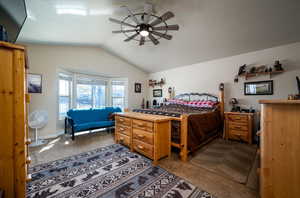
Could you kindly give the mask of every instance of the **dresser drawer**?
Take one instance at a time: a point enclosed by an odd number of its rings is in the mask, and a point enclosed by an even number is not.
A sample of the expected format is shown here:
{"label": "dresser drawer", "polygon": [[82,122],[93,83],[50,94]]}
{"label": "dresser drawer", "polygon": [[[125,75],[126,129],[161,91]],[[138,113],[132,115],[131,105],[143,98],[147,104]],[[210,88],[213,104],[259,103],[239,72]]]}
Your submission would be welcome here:
{"label": "dresser drawer", "polygon": [[133,129],[133,139],[135,139],[151,145],[153,145],[154,144],[153,133],[148,132],[138,129]]}
{"label": "dresser drawer", "polygon": [[131,119],[130,118],[126,118],[121,116],[116,116],[116,119],[117,125],[122,125],[129,126],[130,128],[131,124]]}
{"label": "dresser drawer", "polygon": [[248,116],[246,115],[228,115],[228,120],[232,122],[246,122],[244,123],[248,122]]}
{"label": "dresser drawer", "polygon": [[130,137],[122,134],[118,134],[117,137],[118,137],[118,141],[119,143],[127,146],[130,147],[131,145]]}
{"label": "dresser drawer", "polygon": [[232,130],[230,128],[229,133],[228,135],[230,139],[241,140],[248,141],[248,133],[246,131],[242,131]]}
{"label": "dresser drawer", "polygon": [[117,133],[121,133],[130,137],[131,136],[130,127],[123,125],[117,125],[116,127],[116,131]]}
{"label": "dresser drawer", "polygon": [[153,130],[153,123],[148,121],[137,120],[133,120],[133,128],[141,129],[147,131],[152,132]]}
{"label": "dresser drawer", "polygon": [[140,141],[134,139],[133,142],[133,149],[147,156],[148,157],[153,159],[153,146],[150,145]]}
{"label": "dresser drawer", "polygon": [[229,129],[236,130],[248,131],[248,127],[247,123],[243,124],[234,122],[229,122]]}

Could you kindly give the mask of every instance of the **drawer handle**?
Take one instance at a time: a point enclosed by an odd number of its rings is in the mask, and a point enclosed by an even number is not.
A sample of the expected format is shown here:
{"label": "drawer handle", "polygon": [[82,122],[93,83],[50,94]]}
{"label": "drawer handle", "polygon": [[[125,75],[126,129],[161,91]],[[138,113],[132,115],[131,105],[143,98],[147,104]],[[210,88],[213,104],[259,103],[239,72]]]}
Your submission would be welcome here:
{"label": "drawer handle", "polygon": [[234,126],[235,129],[241,129],[243,127],[239,126]]}
{"label": "drawer handle", "polygon": [[119,120],[120,122],[124,122],[124,119],[120,118]]}
{"label": "drawer handle", "polygon": [[137,147],[142,150],[144,150],[144,147],[140,145],[137,146]]}
{"label": "drawer handle", "polygon": [[118,129],[121,131],[122,131],[126,130],[123,128]]}
{"label": "drawer handle", "polygon": [[143,124],[138,124],[139,127],[145,127],[145,125]]}
{"label": "drawer handle", "polygon": [[138,135],[139,138],[144,138],[146,136],[142,135]]}
{"label": "drawer handle", "polygon": [[25,144],[28,145],[32,143],[31,139],[29,137],[27,140],[26,138]]}
{"label": "drawer handle", "polygon": [[26,164],[30,164],[31,162],[32,161],[30,156],[29,155],[26,159]]}
{"label": "drawer handle", "polygon": [[30,182],[32,179],[32,178],[31,174],[28,174],[26,178],[26,182]]}

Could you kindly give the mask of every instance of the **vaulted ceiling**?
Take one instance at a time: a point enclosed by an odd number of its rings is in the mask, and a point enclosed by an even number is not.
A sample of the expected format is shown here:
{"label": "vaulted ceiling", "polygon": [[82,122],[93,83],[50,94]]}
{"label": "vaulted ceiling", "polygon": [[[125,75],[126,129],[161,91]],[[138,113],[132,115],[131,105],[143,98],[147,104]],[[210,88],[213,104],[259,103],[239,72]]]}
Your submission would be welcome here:
{"label": "vaulted ceiling", "polygon": [[[156,0],[149,1],[143,0],[26,0],[28,12],[28,18],[17,41],[26,42],[54,44],[89,45],[102,47],[111,53],[148,72],[154,72],[234,55],[285,44],[300,41],[300,0],[280,0]],[[142,12],[144,2],[150,2],[154,4],[155,15],[160,15],[167,11],[172,11],[176,16],[166,22],[170,24],[179,24],[181,30],[172,32],[173,40],[160,40],[160,44],[156,46],[149,42],[140,47],[136,41],[124,42],[124,34],[112,34],[111,30],[119,30],[120,26],[107,21],[109,17],[123,19],[127,15],[119,6],[126,5],[135,12]]]}

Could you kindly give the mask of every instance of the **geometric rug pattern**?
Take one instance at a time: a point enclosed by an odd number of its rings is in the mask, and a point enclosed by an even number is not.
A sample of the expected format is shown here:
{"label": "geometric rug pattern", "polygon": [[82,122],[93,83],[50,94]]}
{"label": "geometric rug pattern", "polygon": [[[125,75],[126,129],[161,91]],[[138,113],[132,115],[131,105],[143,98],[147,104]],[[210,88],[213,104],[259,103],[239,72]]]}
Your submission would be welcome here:
{"label": "geometric rug pattern", "polygon": [[157,198],[161,197],[168,198],[211,198],[215,197],[204,191],[201,190],[185,180],[157,166],[153,166],[150,160],[138,154],[131,152],[125,147],[117,144],[112,145],[100,148],[87,152],[46,163],[37,165],[29,168],[32,177],[31,181],[27,183],[27,198],[48,198],[52,197],[61,198],[79,198],[83,197],[88,198],[110,198],[114,197],[119,198],[131,197],[142,198]]}
{"label": "geometric rug pattern", "polygon": [[223,139],[216,139],[206,147],[201,149],[197,152],[196,152],[190,162],[195,165],[235,181],[239,183],[246,184],[248,179],[249,174],[254,163],[256,155],[257,146],[233,141],[227,141]]}

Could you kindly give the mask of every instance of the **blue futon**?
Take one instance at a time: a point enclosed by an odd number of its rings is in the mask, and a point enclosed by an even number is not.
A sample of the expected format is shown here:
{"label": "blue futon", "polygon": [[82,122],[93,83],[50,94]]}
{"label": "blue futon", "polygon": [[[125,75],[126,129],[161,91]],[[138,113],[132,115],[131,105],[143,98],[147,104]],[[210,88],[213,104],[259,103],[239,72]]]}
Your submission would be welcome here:
{"label": "blue futon", "polygon": [[121,109],[118,107],[104,107],[106,108],[92,109],[83,109],[85,110],[72,109],[67,112],[67,116],[65,119],[65,133],[68,133],[72,134],[72,140],[76,139],[75,138],[75,133],[77,132],[91,130],[102,128],[108,128],[114,126],[115,124],[114,120],[110,118],[112,114],[117,112],[121,112]]}

